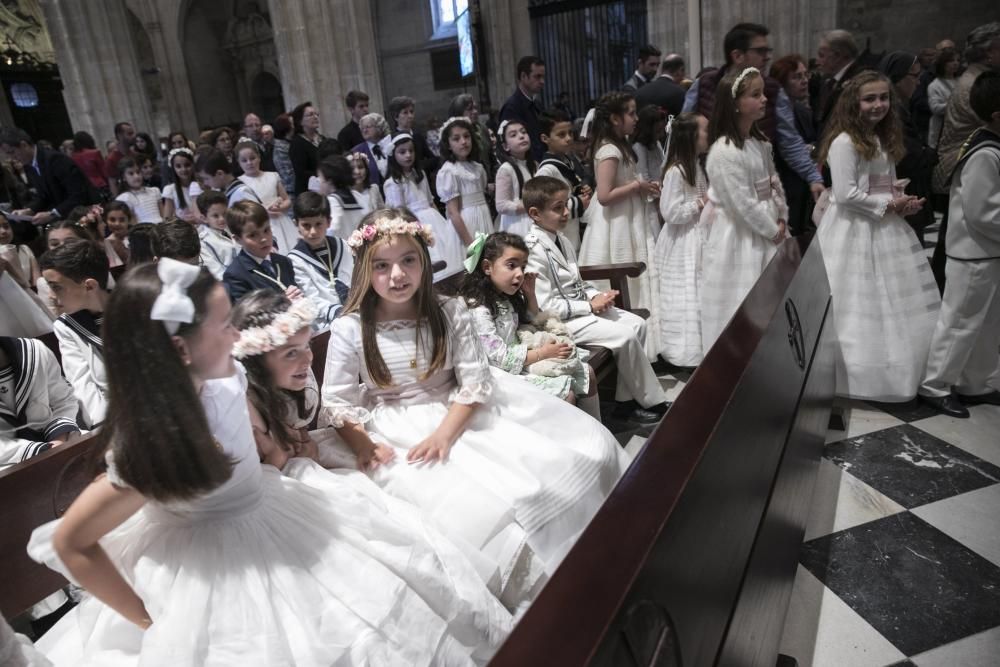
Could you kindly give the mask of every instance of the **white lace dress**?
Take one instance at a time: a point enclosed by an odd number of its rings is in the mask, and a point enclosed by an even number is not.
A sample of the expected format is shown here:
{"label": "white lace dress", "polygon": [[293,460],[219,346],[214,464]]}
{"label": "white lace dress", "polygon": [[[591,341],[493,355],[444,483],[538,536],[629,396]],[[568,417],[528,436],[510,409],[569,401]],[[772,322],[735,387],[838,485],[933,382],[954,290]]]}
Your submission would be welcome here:
{"label": "white lace dress", "polygon": [[525,160],[511,158],[509,162],[504,162],[499,168],[496,175],[496,206],[498,213],[498,230],[524,236],[530,231],[532,221],[523,208],[521,197],[521,191],[515,169],[520,171],[522,182],[527,182],[532,176]]}
{"label": "white lace dress", "polygon": [[[278,252],[283,255],[287,255],[298,243],[299,237],[296,225],[287,212],[270,212],[270,220],[273,237],[278,245]],[[256,176],[241,175],[239,179],[252,189],[263,205],[266,209],[279,199],[279,187],[281,180],[277,172],[261,172]]]}
{"label": "white lace dress", "polygon": [[[425,350],[417,351],[415,321],[392,321],[377,324],[376,341],[395,385],[382,389],[374,383],[363,361],[361,324],[357,313],[341,317],[333,323],[322,392],[321,424],[364,423],[368,432],[397,448],[397,462],[377,468],[372,479],[391,494],[411,502],[454,542],[470,544],[482,552],[496,570],[489,577],[508,606],[530,599],[544,577],[538,566],[552,572],[627,468],[627,457],[609,431],[575,407],[490,366],[473,327],[470,312],[458,298],[442,300],[448,322],[448,353],[444,369],[421,381],[431,353],[430,330],[423,324],[421,339],[428,342]],[[407,465],[405,453],[433,433],[445,416],[452,402],[480,404],[443,464]]]}
{"label": "white lace dress", "polygon": [[697,366],[702,360],[702,349],[699,293],[703,229],[698,226],[702,208],[698,201],[707,193],[707,181],[702,169],[698,167],[693,187],[686,181],[679,167],[674,166],[664,175],[659,206],[665,224],[655,245],[655,262],[657,269],[661,302],[660,325],[660,354],[666,361],[678,366]]}
{"label": "white lace dress", "polygon": [[[42,637],[37,646],[57,665],[154,666],[238,665],[245,667],[272,665],[472,665],[486,661],[508,631],[510,618],[462,556],[438,536],[431,543],[423,538],[429,529],[401,513],[366,481],[354,475],[340,477],[336,496],[280,474],[274,467],[259,464],[246,406],[246,381],[241,369],[234,377],[206,382],[201,396],[214,437],[235,462],[230,480],[196,500],[166,503],[151,502],[100,541],[103,548],[143,601],[154,624],[144,632],[96,599],[89,596]],[[57,521],[36,529],[29,551],[33,557],[63,571],[50,543]],[[296,459],[292,462],[331,477],[314,462]],[[110,461],[109,477],[116,485],[123,485]]]}
{"label": "white lace dress", "polygon": [[390,207],[407,207],[425,225],[429,226],[433,231],[435,242],[429,249],[432,261],[443,261],[447,264],[444,269],[434,274],[435,282],[464,271],[465,247],[450,221],[444,218],[434,205],[426,175],[418,184],[411,177],[399,182],[392,178],[387,178],[384,183],[386,205]]}
{"label": "white lace dress", "polygon": [[[649,227],[646,208],[649,204],[638,194],[626,197],[608,206],[601,205],[595,192],[582,219],[586,226],[578,258],[580,266],[636,262],[645,262],[647,269],[636,278],[627,278],[632,306],[649,310],[645,350],[648,358],[654,360],[660,348],[658,319],[660,307],[659,286],[656,268],[652,261],[654,254],[655,238]],[[618,160],[614,188],[637,180],[636,164],[626,158],[615,145],[606,142],[596,152],[594,157],[595,173],[599,163],[608,159]]]}
{"label": "white lace dress", "polygon": [[486,199],[487,173],[480,163],[472,161],[455,162],[445,161],[437,173],[436,188],[439,199],[445,204],[455,198],[460,197],[462,219],[470,235],[474,239],[477,232],[489,234],[495,231]]}
{"label": "white lace dress", "polygon": [[714,143],[708,154],[706,169],[710,186],[708,192],[710,202],[702,212],[702,224],[706,226],[708,237],[703,252],[702,284],[700,288],[702,349],[707,353],[775,254],[777,246],[771,240],[779,230],[778,219],[787,219],[787,207],[781,183],[774,168],[770,144],[753,138],[746,139],[742,150],[723,137]]}
{"label": "white lace dress", "polygon": [[832,182],[830,204],[822,217],[817,233],[831,287],[834,321],[843,361],[837,368],[837,394],[853,398],[891,402],[913,399],[921,383],[940,306],[940,297],[925,253],[911,227],[899,216],[885,211],[893,196],[895,170],[883,151],[872,161],[864,160],[854,148],[849,136],[843,133],[832,142],[829,154]]}

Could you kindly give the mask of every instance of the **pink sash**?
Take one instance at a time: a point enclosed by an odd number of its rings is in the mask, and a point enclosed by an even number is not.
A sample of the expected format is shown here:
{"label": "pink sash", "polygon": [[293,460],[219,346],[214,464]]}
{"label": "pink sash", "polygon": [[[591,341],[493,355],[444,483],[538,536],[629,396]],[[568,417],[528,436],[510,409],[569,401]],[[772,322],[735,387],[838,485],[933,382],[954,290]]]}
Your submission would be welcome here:
{"label": "pink sash", "polygon": [[869,180],[868,195],[876,194],[881,195],[894,195],[892,177],[889,175],[878,174],[869,176]]}
{"label": "pink sash", "polygon": [[758,200],[763,201],[771,199],[772,195],[772,185],[770,177],[761,179],[754,182],[754,186]]}

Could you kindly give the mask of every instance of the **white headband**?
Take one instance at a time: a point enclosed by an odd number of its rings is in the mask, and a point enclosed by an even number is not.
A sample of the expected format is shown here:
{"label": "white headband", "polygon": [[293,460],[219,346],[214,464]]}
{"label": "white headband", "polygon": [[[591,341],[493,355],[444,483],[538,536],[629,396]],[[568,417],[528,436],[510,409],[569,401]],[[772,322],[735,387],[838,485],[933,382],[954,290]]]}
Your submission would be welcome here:
{"label": "white headband", "polygon": [[184,147],[179,147],[169,151],[168,156],[168,165],[172,161],[173,157],[178,154],[182,154],[192,159],[193,159],[194,155],[193,151],[188,148]]}
{"label": "white headband", "polygon": [[459,121],[463,121],[471,124],[470,120],[464,116],[452,116],[446,120],[444,124],[441,126],[440,133],[444,137],[450,125],[454,123]]}
{"label": "white headband", "polygon": [[406,141],[413,141],[413,137],[410,133],[401,132],[396,135],[391,139],[391,143],[394,148],[400,144]]}
{"label": "white headband", "polygon": [[151,319],[163,322],[168,334],[172,335],[176,333],[182,323],[190,324],[194,320],[195,306],[186,291],[199,275],[200,267],[168,258],[161,258],[157,264],[157,273],[162,283],[160,293],[153,304],[150,315]]}
{"label": "white headband", "polygon": [[580,132],[580,137],[583,139],[588,138],[588,136],[596,115],[596,108],[591,108],[587,113],[584,119]]}
{"label": "white headband", "polygon": [[731,92],[733,99],[736,100],[739,87],[743,80],[749,76],[755,74],[759,75],[760,71],[754,67],[747,67],[739,74],[732,85]]}

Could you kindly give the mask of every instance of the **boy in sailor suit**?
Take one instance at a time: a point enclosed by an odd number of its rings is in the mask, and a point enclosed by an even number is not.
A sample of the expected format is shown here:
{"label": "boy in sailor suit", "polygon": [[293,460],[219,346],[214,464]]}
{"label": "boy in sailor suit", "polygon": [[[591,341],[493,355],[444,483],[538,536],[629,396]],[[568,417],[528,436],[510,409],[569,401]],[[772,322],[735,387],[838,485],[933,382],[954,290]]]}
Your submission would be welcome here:
{"label": "boy in sailor suit", "polygon": [[69,383],[62,377],[56,357],[41,341],[34,339],[0,337],[0,468],[22,462],[68,440],[71,435],[80,431],[76,418],[79,407]]}
{"label": "boy in sailor suit", "polygon": [[922,400],[948,416],[962,418],[970,417],[965,405],[1000,404],[1000,393],[996,384],[1000,372],[997,342],[1000,337],[1000,73],[982,73],[972,86],[969,96],[970,106],[986,124],[972,135],[963,147],[952,178],[946,246],[946,279],[942,305],[932,340],[923,383],[918,391]]}
{"label": "boy in sailor suit", "polygon": [[558,315],[567,325],[576,343],[598,345],[612,350],[618,366],[618,383],[615,400],[620,402],[615,414],[643,424],[657,421],[666,410],[666,396],[644,352],[646,325],[642,318],[613,306],[615,291],[601,292],[581,279],[575,252],[569,240],[562,232],[569,219],[569,188],[558,179],[541,175],[526,182],[521,196],[525,208],[534,223],[525,241],[529,249],[528,270],[537,274],[535,291],[540,308]]}
{"label": "boy in sailor suit", "polygon": [[296,283],[306,297],[310,298],[317,307],[317,316],[312,325],[315,333],[327,330],[335,317],[339,314],[347,297],[353,270],[353,256],[341,239],[327,235],[330,225],[330,208],[328,199],[317,193],[307,191],[297,196],[294,205],[294,212],[300,237],[299,242],[288,256],[294,268]]}
{"label": "boy in sailor suit", "polygon": [[104,420],[107,406],[107,382],[100,329],[103,313],[109,297],[107,290],[108,260],[103,248],[94,242],[70,238],[62,245],[48,251],[41,256],[39,264],[43,275],[51,291],[54,304],[61,314],[53,324],[53,330],[58,340],[63,371],[83,409],[82,419],[88,428],[93,428]]}

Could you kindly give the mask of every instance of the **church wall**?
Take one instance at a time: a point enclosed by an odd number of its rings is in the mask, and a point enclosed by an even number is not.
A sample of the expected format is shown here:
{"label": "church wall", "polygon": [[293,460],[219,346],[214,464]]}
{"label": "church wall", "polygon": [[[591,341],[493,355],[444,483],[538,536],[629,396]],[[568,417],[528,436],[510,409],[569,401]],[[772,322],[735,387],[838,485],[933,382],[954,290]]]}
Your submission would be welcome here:
{"label": "church wall", "polygon": [[199,130],[242,121],[236,75],[222,46],[222,38],[225,34],[231,13],[227,7],[230,3],[217,3],[191,2],[182,24],[183,47]]}
{"label": "church wall", "polygon": [[854,33],[861,45],[866,38],[871,38],[872,51],[893,50],[905,50],[915,54],[922,48],[932,47],[944,38],[952,39],[961,49],[968,32],[979,25],[1000,20],[1000,10],[995,0],[957,0],[951,3],[931,2],[924,0],[838,0],[839,27]]}

